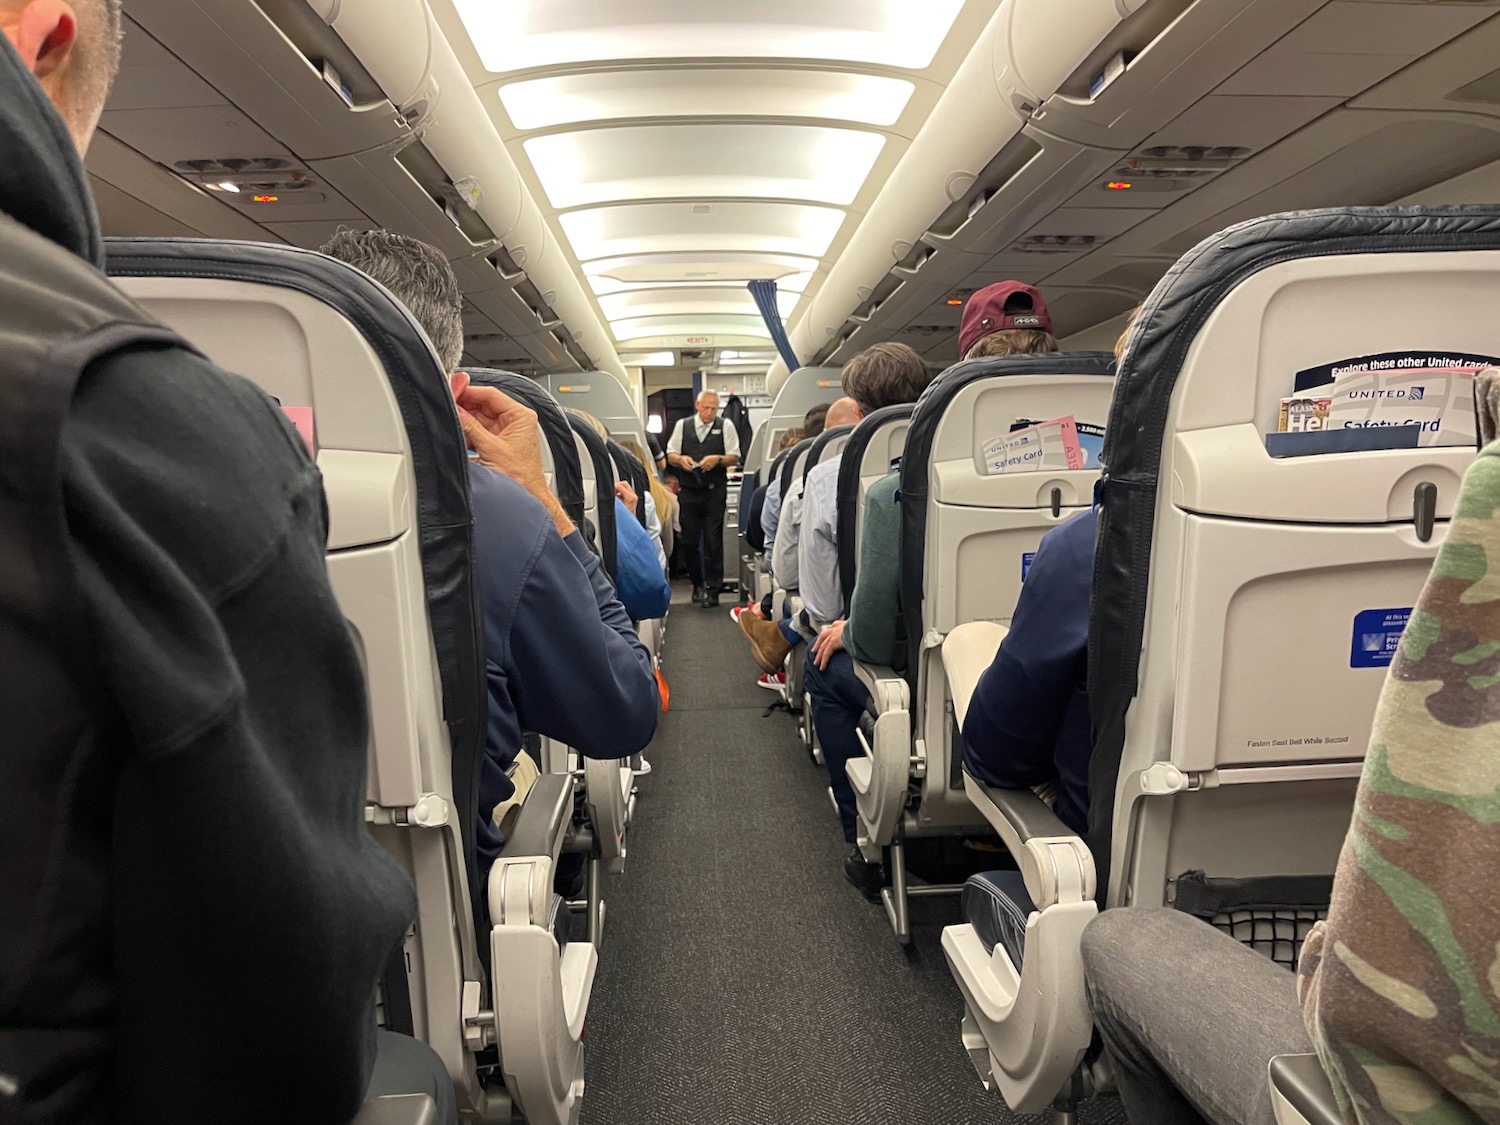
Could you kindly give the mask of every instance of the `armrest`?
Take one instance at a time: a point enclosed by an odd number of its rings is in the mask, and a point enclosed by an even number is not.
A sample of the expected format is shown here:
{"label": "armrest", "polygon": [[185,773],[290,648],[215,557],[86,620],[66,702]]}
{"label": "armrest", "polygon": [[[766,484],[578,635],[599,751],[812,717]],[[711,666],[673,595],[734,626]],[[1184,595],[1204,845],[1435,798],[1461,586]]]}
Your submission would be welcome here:
{"label": "armrest", "polygon": [[351,1125],[436,1125],[436,1106],[433,1098],[427,1094],[380,1096],[367,1102]]}
{"label": "armrest", "polygon": [[993,787],[981,782],[964,770],[965,793],[998,833],[1017,862],[1033,902],[1039,911],[1060,902],[1092,901],[1096,892],[1096,874],[1092,856],[1083,840],[1076,836],[1032,790]]}
{"label": "armrest", "polygon": [[876,714],[894,710],[904,710],[909,708],[909,685],[904,677],[888,666],[873,665],[854,660],[852,664],[856,675],[869,692]]}
{"label": "armrest", "polygon": [[499,857],[501,861],[533,856],[548,856],[556,863],[571,821],[573,808],[574,782],[570,774],[541,774],[533,783],[523,803],[513,829],[503,847]]}
{"label": "armrest", "polygon": [[[1345,1119],[1317,1056],[1310,1054],[1275,1055],[1269,1062],[1268,1072],[1271,1089],[1310,1125],[1343,1125]],[[1278,1107],[1278,1121],[1282,1117]]]}
{"label": "armrest", "polygon": [[1001,642],[1008,633],[1008,628],[993,622],[970,622],[958,626],[948,633],[942,644],[942,659],[958,725],[961,731],[968,707],[981,675],[992,662]]}

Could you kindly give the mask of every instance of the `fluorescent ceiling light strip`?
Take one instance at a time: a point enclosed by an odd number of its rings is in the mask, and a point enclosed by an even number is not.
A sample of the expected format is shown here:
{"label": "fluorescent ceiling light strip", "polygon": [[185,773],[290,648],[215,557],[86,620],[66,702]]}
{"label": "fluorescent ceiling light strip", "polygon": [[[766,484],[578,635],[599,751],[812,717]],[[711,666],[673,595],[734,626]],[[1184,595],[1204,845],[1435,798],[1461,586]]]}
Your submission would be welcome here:
{"label": "fluorescent ceiling light strip", "polygon": [[455,8],[484,66],[492,73],[593,62],[677,58],[763,58],[841,61],[907,69],[928,68],[963,6],[964,0],[827,0],[811,6],[806,0],[760,0],[752,6],[691,0],[454,0]]}
{"label": "fluorescent ceiling light strip", "polygon": [[832,71],[706,68],[585,73],[543,77],[506,84],[499,89],[500,101],[516,129],[528,131],[601,120],[684,116],[688,108],[694,117],[799,117],[841,120],[881,127],[893,126],[901,117],[916,87],[909,81],[892,77]]}
{"label": "fluorescent ceiling light strip", "polygon": [[531,138],[522,144],[552,207],[558,210],[647,199],[786,199],[847,206],[855,200],[885,146],[886,138],[880,133],[820,126],[780,124],[694,124],[633,126],[593,129]]}

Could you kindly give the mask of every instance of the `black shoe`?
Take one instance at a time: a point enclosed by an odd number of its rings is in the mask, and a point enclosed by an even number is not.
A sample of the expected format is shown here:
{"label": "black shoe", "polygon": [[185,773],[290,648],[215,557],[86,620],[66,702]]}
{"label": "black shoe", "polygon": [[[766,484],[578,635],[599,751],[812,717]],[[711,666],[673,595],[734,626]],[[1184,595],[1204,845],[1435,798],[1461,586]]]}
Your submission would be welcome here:
{"label": "black shoe", "polygon": [[699,585],[694,585],[693,590],[693,603],[699,607],[703,604],[705,596],[705,590],[703,586]]}
{"label": "black shoe", "polygon": [[700,603],[702,608],[717,608],[719,605],[720,595],[716,592],[710,592],[705,594],[703,599]]}
{"label": "black shoe", "polygon": [[859,847],[855,846],[844,862],[844,872],[847,880],[864,895],[867,900],[877,903],[882,899],[880,894],[884,879],[881,865],[867,861]]}

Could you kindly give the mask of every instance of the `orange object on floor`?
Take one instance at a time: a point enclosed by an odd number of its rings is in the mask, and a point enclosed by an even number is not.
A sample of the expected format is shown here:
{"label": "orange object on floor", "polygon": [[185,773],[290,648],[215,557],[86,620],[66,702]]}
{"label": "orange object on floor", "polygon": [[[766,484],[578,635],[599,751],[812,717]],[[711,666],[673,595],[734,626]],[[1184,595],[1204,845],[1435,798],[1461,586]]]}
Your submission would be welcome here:
{"label": "orange object on floor", "polygon": [[660,666],[658,666],[655,673],[658,687],[661,707],[661,711],[665,712],[669,711],[670,701],[670,688]]}

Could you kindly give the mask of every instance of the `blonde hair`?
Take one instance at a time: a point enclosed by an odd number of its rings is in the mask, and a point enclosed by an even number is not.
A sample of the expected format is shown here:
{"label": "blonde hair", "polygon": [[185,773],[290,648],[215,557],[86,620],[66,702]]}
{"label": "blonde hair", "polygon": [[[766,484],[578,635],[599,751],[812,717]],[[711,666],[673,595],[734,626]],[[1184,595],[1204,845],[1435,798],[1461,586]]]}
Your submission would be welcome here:
{"label": "blonde hair", "polygon": [[633,436],[623,435],[614,439],[619,445],[639,461],[645,469],[650,492],[659,518],[663,520],[664,526],[670,524],[671,501],[668,491],[662,483],[639,443]]}
{"label": "blonde hair", "polygon": [[566,407],[565,412],[580,419],[602,439],[606,441],[612,440],[612,436],[605,425],[596,417],[589,413],[580,409],[572,407]]}
{"label": "blonde hair", "polygon": [[991,333],[976,341],[962,359],[967,360],[1023,354],[1045,354],[1059,351],[1057,341],[1051,333],[1038,329],[1006,329]]}
{"label": "blonde hair", "polygon": [[780,437],[777,448],[778,453],[785,450],[798,443],[802,438],[802,430],[798,428],[791,428],[784,432]]}
{"label": "blonde hair", "polygon": [[1145,305],[1141,305],[1132,310],[1128,317],[1125,327],[1118,338],[1114,346],[1114,353],[1117,363],[1122,360],[1130,337]]}

